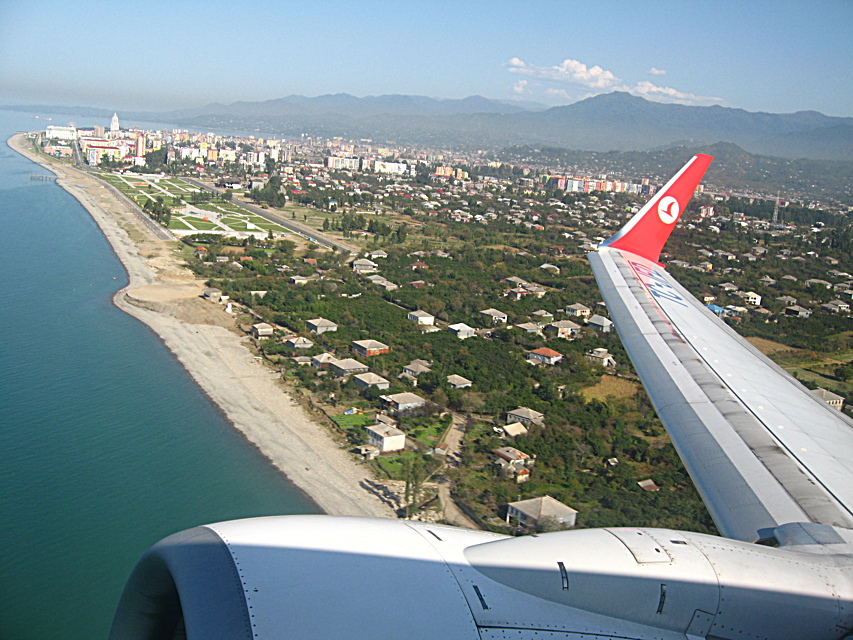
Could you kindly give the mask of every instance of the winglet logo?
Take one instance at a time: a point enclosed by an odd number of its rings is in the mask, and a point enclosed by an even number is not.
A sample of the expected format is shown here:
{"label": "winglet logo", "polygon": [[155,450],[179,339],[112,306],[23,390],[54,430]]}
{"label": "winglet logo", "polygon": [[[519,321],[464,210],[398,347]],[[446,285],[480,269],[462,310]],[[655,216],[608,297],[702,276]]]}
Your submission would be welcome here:
{"label": "winglet logo", "polygon": [[666,224],[672,224],[677,220],[680,210],[678,201],[673,196],[667,196],[662,198],[658,204],[657,210],[660,220]]}

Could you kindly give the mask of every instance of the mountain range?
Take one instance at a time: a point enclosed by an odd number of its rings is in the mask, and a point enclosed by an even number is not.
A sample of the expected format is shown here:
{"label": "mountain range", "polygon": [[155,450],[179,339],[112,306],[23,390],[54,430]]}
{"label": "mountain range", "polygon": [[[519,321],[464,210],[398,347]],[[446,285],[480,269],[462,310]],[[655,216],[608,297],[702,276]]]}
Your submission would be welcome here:
{"label": "mountain range", "polygon": [[[480,96],[442,100],[423,96],[397,95],[357,97],[343,93],[309,97],[294,95],[262,102],[213,103],[203,107],[165,112],[123,113],[121,117],[156,122],[167,122],[187,127],[252,131],[289,137],[305,134],[415,145],[475,149],[488,148],[495,149],[513,145],[541,145],[591,151],[646,151],[677,144],[705,145],[728,141],[752,153],[795,159],[853,161],[853,118],[827,116],[815,111],[775,114],[718,106],[704,107],[657,103],[621,91],[592,97],[567,106],[550,107],[492,100]],[[111,110],[64,110],[71,114],[112,116]],[[15,107],[6,108],[44,110],[48,107]]]}

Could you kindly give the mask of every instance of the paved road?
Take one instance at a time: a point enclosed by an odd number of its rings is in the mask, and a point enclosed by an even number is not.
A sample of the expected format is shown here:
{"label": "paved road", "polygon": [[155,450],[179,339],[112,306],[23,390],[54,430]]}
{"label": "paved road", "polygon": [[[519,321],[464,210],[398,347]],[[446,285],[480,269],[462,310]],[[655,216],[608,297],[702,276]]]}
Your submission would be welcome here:
{"label": "paved road", "polygon": [[[262,217],[320,245],[335,250],[341,250],[351,254],[359,254],[359,249],[324,234],[308,226],[286,218],[270,211],[234,197],[230,202],[244,209]],[[199,188],[219,194],[221,191],[194,179],[183,177],[185,181]]]}

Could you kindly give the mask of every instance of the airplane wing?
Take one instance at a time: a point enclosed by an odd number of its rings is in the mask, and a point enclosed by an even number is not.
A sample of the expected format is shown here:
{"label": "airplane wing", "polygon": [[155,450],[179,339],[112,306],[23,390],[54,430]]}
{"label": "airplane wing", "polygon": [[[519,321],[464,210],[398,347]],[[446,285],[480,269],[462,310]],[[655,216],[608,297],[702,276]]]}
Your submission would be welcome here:
{"label": "airplane wing", "polygon": [[722,535],[747,542],[769,536],[772,529],[789,522],[808,522],[845,527],[853,527],[853,421],[817,398],[725,324],[683,288],[657,261],[661,250],[712,158],[698,154],[620,231],[588,256],[608,309],[622,341],[662,421]]}

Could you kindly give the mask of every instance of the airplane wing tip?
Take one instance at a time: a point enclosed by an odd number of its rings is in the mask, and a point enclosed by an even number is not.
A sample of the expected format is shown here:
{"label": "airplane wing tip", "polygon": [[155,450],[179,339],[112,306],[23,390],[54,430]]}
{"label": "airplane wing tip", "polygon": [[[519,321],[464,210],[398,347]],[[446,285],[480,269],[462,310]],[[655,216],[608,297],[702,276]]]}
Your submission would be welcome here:
{"label": "airplane wing tip", "polygon": [[662,249],[698,186],[713,158],[707,154],[695,154],[663,188],[659,190],[639,212],[635,215],[614,235],[600,244],[599,249],[607,247],[627,251],[657,263]]}

